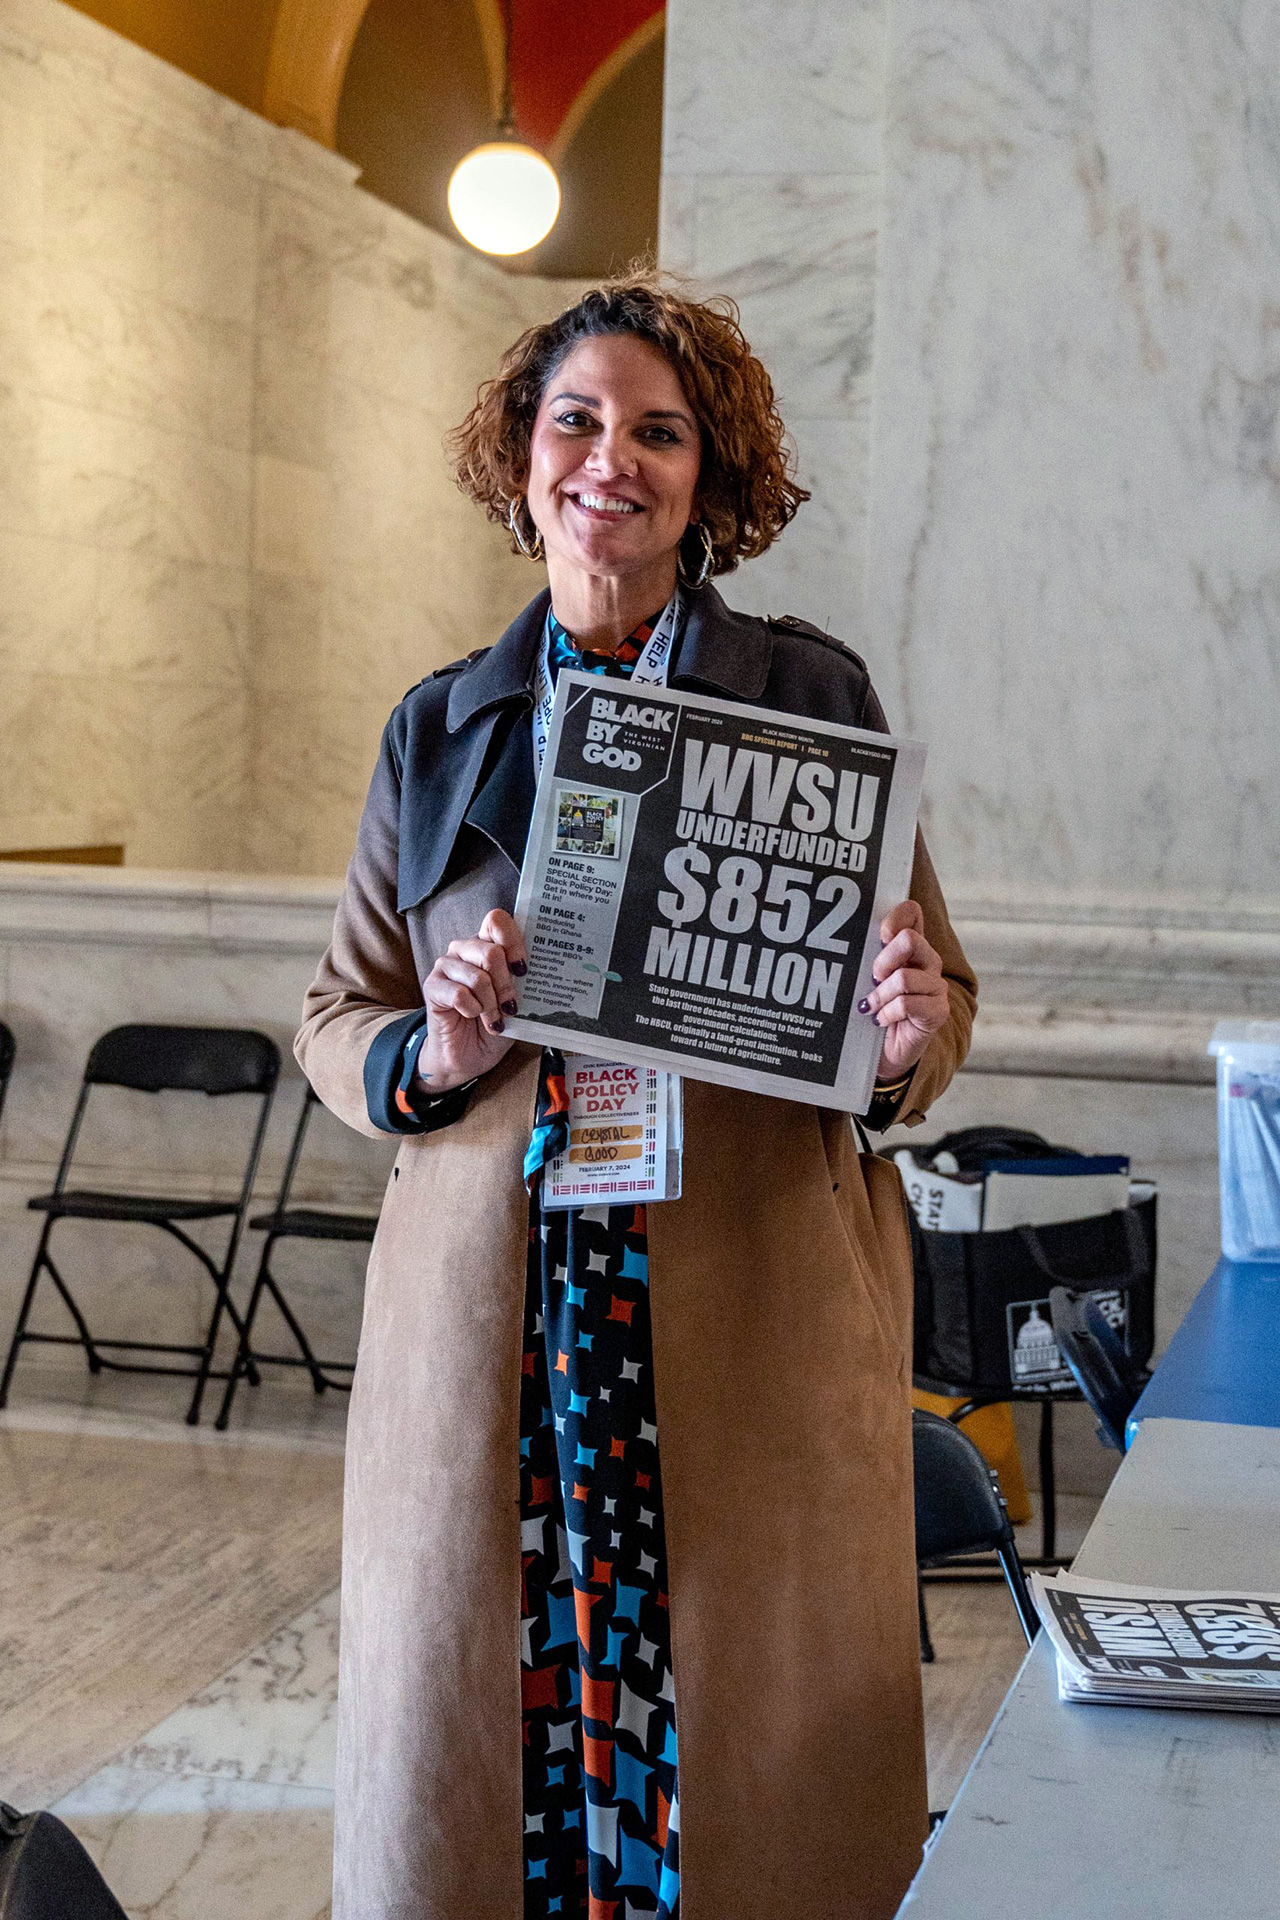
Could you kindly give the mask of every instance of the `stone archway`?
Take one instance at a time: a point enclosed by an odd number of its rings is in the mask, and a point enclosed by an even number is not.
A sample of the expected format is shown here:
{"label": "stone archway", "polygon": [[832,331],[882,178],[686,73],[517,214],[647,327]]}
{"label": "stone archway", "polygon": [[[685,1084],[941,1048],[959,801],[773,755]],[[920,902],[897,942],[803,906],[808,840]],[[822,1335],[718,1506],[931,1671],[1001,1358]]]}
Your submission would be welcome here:
{"label": "stone archway", "polygon": [[335,147],[338,106],[350,54],[370,0],[281,0],[272,37],[264,92],[263,113],[279,124],[294,127],[327,147]]}

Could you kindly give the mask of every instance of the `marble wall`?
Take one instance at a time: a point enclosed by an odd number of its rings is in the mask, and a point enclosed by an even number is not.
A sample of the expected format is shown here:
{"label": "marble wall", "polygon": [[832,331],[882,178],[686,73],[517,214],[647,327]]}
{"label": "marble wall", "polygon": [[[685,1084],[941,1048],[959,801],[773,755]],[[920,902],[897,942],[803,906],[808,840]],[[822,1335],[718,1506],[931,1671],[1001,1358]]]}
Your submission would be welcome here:
{"label": "marble wall", "polygon": [[255,373],[254,542],[251,571],[251,741],[243,866],[261,872],[333,874],[343,870],[383,725],[394,703],[429,670],[492,640],[545,580],[545,571],[511,555],[506,540],[454,486],[440,447],[444,432],[463,417],[504,347],[571,296],[562,283],[506,274],[351,186],[333,155],[326,155],[324,190],[302,199],[290,183],[267,183],[262,198],[263,243]]}
{"label": "marble wall", "polygon": [[343,868],[385,712],[421,674],[498,631],[535,582],[452,486],[439,444],[506,342],[562,299],[557,284],[506,275],[358,190],[350,165],[298,135],[273,127],[55,0],[0,0],[0,849],[123,841],[130,865],[334,874]]}
{"label": "marble wall", "polygon": [[888,699],[902,725],[930,740],[931,837],[954,888],[1051,910],[1212,914],[1221,925],[1280,924],[1280,796],[1276,747],[1280,705],[1280,158],[1280,13],[1273,6],[1206,7],[1197,0],[1143,0],[1115,9],[1072,0],[1049,7],[998,0],[892,0],[886,73],[883,219],[877,287],[866,622],[888,670]]}
{"label": "marble wall", "polygon": [[1280,1013],[1280,543],[1280,262],[1280,12],[1150,0],[1119,8],[997,0],[873,0],[833,9],[817,0],[669,0],[662,237],[663,262],[739,299],[746,331],[774,375],[815,498],[775,549],[726,583],[731,601],[824,622],[865,653],[893,724],[928,741],[924,821],[957,924],[982,981],[974,1055],[928,1128],[1004,1118],[1094,1150],[1126,1150],[1162,1187],[1161,1332],[1168,1334],[1218,1249],[1213,1111],[1205,1044],[1217,1016]]}
{"label": "marble wall", "polygon": [[880,201],[885,0],[848,0],[837,8],[816,0],[675,0],[668,6],[660,251],[663,264],[739,301],[746,333],[773,376],[797,453],[800,476],[814,497],[773,552],[728,582],[731,603],[752,611],[795,611],[846,638],[858,638],[863,580],[876,248]]}
{"label": "marble wall", "polygon": [[774,374],[817,498],[775,550],[729,584],[741,604],[782,605],[832,626],[867,653],[894,723],[929,740],[926,823],[951,891],[1026,915],[1280,926],[1280,795],[1274,750],[1280,703],[1280,434],[1280,145],[1276,138],[1280,18],[1274,8],[1212,9],[1184,0],[1101,10],[1085,0],[1042,6],[995,0],[878,0],[834,10],[815,0],[671,0],[661,245],[665,262],[741,299],[746,329]]}

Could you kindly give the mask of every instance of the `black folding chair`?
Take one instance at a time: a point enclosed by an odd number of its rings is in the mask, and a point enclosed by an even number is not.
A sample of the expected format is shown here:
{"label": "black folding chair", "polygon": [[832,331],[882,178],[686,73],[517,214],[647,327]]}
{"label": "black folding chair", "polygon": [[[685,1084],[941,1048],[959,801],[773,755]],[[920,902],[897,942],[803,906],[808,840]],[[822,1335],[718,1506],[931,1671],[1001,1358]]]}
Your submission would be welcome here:
{"label": "black folding chair", "polygon": [[[19,1351],[24,1342],[82,1345],[92,1374],[104,1369],[196,1379],[186,1419],[197,1424],[205,1387],[211,1374],[215,1347],[224,1310],[239,1334],[243,1326],[227,1290],[248,1207],[280,1065],[279,1049],[259,1031],[135,1024],[117,1027],[101,1037],[91,1050],[52,1193],[31,1198],[27,1205],[46,1216],[0,1383],[0,1407],[5,1406]],[[68,1188],[67,1181],[91,1090],[102,1085],[146,1092],[176,1091],[257,1096],[261,1102],[238,1198],[207,1200]],[[102,1339],[92,1334],[78,1304],[47,1250],[55,1222],[68,1218],[154,1225],[178,1240],[207,1270],[215,1288],[215,1301],[203,1343],[198,1346],[130,1339]],[[42,1272],[47,1272],[74,1322],[74,1335],[31,1332],[27,1325]],[[184,1228],[214,1218],[232,1222],[222,1261],[211,1256]],[[194,1359],[196,1366],[170,1366],[109,1357],[114,1352],[154,1353]]]}
{"label": "black folding chair", "polygon": [[11,1074],[16,1049],[14,1037],[10,1028],[0,1020],[0,1115],[2,1115],[8,1084]]}
{"label": "black folding chair", "polygon": [[1150,1378],[1149,1371],[1132,1360],[1116,1330],[1110,1325],[1095,1297],[1058,1285],[1049,1294],[1052,1325],[1058,1348],[1098,1421],[1098,1435],[1104,1444],[1125,1452],[1127,1419]]}
{"label": "black folding chair", "polygon": [[[912,1411],[917,1564],[921,1567],[935,1566],[957,1556],[989,1551],[996,1554],[1029,1645],[1040,1625],[1016,1547],[1013,1529],[997,1477],[973,1442],[951,1422],[930,1412]],[[922,1660],[933,1661],[922,1583],[917,1585]]]}
{"label": "black folding chair", "polygon": [[[262,1364],[308,1368],[316,1395],[330,1387],[349,1392],[355,1362],[318,1360],[271,1267],[272,1252],[280,1239],[372,1243],[379,1216],[288,1205],[310,1120],[320,1100],[308,1083],[274,1209],[251,1219],[250,1226],[267,1234],[215,1426],[225,1431],[239,1381]],[[297,1354],[282,1354],[255,1349],[252,1335],[264,1291],[271,1295],[299,1350]],[[333,1374],[346,1374],[347,1379],[334,1379]]]}
{"label": "black folding chair", "polygon": [[[1013,1530],[997,1477],[974,1444],[952,1422],[925,1411],[912,1410],[917,1567],[935,1566],[955,1556],[992,1551],[1000,1562],[1027,1644],[1031,1645],[1040,1626],[1015,1543]],[[922,1581],[917,1582],[921,1659],[930,1663],[936,1658],[929,1634]],[[929,1812],[930,1839],[945,1817],[945,1810]]]}

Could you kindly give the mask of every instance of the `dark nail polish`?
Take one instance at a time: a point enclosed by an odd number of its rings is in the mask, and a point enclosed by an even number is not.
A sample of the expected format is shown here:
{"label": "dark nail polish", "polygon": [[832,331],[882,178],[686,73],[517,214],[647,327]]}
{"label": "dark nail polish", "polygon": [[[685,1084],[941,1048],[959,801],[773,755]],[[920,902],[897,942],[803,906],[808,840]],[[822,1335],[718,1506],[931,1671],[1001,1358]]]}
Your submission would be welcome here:
{"label": "dark nail polish", "polygon": [[864,997],[857,1002],[857,1010],[864,1015],[871,1011],[871,1006],[869,998]]}
{"label": "dark nail polish", "polygon": [[510,963],[510,970],[513,975],[519,978],[524,976],[528,970],[527,963],[523,961],[514,961]]}
{"label": "dark nail polish", "polygon": [[500,1016],[492,1020],[490,1024],[491,1031],[496,1034],[502,1034],[505,1030],[505,1023]]}
{"label": "dark nail polish", "polygon": [[518,1011],[518,1002],[513,998],[502,1003],[502,1010],[504,1014],[515,1015]]}

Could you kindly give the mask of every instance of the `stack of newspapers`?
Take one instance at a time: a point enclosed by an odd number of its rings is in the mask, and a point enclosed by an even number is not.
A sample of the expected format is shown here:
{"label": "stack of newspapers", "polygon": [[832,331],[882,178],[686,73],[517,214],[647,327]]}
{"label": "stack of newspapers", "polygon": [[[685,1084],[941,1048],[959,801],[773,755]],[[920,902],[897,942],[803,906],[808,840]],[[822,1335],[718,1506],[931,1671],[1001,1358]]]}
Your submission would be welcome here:
{"label": "stack of newspapers", "polygon": [[1031,1577],[1037,1608],[1057,1654],[1058,1689],[1061,1700],[1155,1707],[1184,1707],[1280,1713],[1280,1594],[1175,1591],[1090,1580],[1063,1571],[1050,1577],[1034,1571]]}

